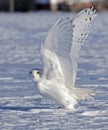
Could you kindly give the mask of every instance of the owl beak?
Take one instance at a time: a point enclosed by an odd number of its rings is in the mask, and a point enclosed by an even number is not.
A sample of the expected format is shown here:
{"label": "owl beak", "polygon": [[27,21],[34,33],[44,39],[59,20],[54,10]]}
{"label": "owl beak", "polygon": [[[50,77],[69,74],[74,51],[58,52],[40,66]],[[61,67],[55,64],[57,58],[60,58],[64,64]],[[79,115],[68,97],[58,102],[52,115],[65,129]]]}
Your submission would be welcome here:
{"label": "owl beak", "polygon": [[33,75],[31,70],[29,73],[29,77],[32,78],[33,78]]}

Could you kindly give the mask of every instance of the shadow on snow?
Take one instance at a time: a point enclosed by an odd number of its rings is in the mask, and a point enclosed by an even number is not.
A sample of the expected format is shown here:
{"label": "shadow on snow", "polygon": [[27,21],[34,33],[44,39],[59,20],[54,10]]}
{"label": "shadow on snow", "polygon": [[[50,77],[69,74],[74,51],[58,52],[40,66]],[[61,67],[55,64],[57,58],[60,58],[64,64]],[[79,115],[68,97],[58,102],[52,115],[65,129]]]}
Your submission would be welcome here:
{"label": "shadow on snow", "polygon": [[38,107],[40,106],[36,107],[21,107],[7,106],[2,106],[1,105],[0,110],[6,110],[19,111],[29,111],[33,109],[57,109],[59,108],[47,107]]}

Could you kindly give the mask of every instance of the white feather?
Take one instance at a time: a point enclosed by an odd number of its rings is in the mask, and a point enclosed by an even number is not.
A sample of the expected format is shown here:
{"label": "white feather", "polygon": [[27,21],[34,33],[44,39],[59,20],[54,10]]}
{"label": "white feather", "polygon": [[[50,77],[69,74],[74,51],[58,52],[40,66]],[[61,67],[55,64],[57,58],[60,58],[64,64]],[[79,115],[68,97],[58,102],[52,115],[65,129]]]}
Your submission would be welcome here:
{"label": "white feather", "polygon": [[[87,37],[89,32],[89,28],[94,17],[96,16],[95,11],[94,11],[91,9],[86,9],[82,11],[72,20],[68,18],[63,18],[59,19],[49,32],[45,42],[43,46],[42,53],[44,55],[43,58],[45,62],[44,63],[44,77],[45,75],[47,79],[50,79],[56,77],[57,80],[61,79],[61,75],[62,77],[63,84],[65,82],[67,87],[71,88],[74,87],[75,80],[76,76],[76,72],[78,63],[79,54],[81,46],[84,42]],[[55,68],[54,66],[56,66],[56,70]],[[50,56],[53,55],[53,57]],[[52,62],[53,59],[53,64]],[[48,63],[49,61],[49,65]],[[51,76],[52,74],[52,78]],[[51,54],[48,54],[49,53]],[[54,58],[55,57],[57,58]],[[51,69],[52,68],[54,69]]]}

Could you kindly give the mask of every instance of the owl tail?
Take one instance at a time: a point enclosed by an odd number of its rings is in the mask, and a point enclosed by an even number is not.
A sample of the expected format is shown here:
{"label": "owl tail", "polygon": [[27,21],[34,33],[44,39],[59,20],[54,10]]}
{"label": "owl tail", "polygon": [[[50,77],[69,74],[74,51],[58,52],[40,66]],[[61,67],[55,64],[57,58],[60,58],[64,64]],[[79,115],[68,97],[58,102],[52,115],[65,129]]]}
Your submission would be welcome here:
{"label": "owl tail", "polygon": [[96,93],[96,91],[92,90],[85,89],[81,88],[74,88],[72,91],[73,94],[71,95],[73,96],[74,93],[74,98],[77,100],[83,100],[88,99],[92,99],[93,97]]}

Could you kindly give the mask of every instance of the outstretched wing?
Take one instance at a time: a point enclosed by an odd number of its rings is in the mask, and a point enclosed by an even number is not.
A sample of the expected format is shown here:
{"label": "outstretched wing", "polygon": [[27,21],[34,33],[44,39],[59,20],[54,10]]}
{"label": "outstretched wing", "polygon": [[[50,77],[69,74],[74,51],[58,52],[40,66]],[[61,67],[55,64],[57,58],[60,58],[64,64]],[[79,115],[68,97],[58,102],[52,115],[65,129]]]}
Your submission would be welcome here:
{"label": "outstretched wing", "polygon": [[78,14],[77,15],[73,21],[72,25],[74,26],[73,31],[73,38],[72,43],[71,54],[70,52],[71,56],[72,63],[73,77],[73,86],[75,83],[77,68],[78,64],[79,54],[81,47],[85,41],[88,35],[90,26],[91,26],[91,23],[96,16],[97,14],[96,15],[96,10],[92,9],[94,8],[89,9],[90,8],[83,10]]}
{"label": "outstretched wing", "polygon": [[78,62],[79,52],[80,49],[82,44],[83,44],[88,34],[88,29],[91,22],[93,18],[95,13],[93,10],[94,9],[88,9],[84,10],[77,15],[74,20],[72,20],[68,18],[63,18],[59,19],[49,32],[45,42],[43,46],[42,47],[41,52],[43,57],[44,65],[44,72],[43,76],[48,79],[55,79],[60,81],[66,84],[67,87],[72,88],[74,85],[76,74],[76,70]]}
{"label": "outstretched wing", "polygon": [[[47,36],[44,44],[43,45],[41,52],[43,57],[44,65],[44,72],[43,76],[48,79],[55,79],[62,82],[67,84],[68,87],[70,83],[72,86],[72,73],[69,72],[72,72],[72,67],[70,55],[72,43],[72,35],[73,31],[72,24],[72,20],[71,20],[68,18],[60,18],[56,23],[51,29],[48,34],[48,36]],[[68,83],[65,82],[69,81],[68,82]]]}

